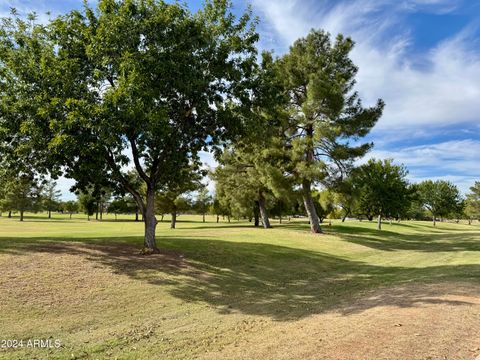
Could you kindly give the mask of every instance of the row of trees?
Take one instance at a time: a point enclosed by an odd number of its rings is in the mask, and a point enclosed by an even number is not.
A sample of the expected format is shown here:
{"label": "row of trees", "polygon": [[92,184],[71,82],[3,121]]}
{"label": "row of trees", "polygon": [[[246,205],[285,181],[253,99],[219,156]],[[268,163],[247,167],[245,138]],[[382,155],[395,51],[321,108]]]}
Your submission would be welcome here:
{"label": "row of trees", "polygon": [[[347,177],[331,184],[322,191],[313,191],[312,195],[315,211],[321,223],[325,217],[345,219],[349,217],[372,220],[377,217],[379,230],[381,227],[383,218],[396,219],[412,219],[421,220],[432,219],[435,227],[437,219],[466,219],[470,222],[480,218],[480,182],[475,183],[467,197],[462,197],[457,187],[450,182],[442,180],[435,181],[427,180],[417,184],[409,183],[406,179],[408,172],[404,166],[393,164],[392,160],[378,160],[372,159],[365,164],[356,168],[351,168]],[[269,213],[275,216],[289,215],[305,215],[300,206],[302,195],[302,189],[291,187],[279,194],[263,190],[260,175],[250,168],[240,176],[236,175],[237,170],[230,172],[231,160],[227,158],[224,165],[215,172],[217,183],[216,199],[228,215],[258,218],[260,212],[264,228],[270,228]],[[261,206],[264,210],[260,211]]]}
{"label": "row of trees", "polygon": [[23,221],[25,211],[37,211],[44,210],[48,212],[48,218],[51,218],[51,213],[59,208],[60,191],[56,189],[56,183],[52,181],[39,182],[33,176],[25,174],[17,175],[9,175],[3,174],[0,178],[0,213],[4,212],[8,212],[8,216],[11,217],[12,211],[18,211],[20,214],[20,221]]}
{"label": "row of trees", "polygon": [[[43,24],[37,23],[35,14],[22,19],[14,10],[11,18],[3,19],[0,31],[0,168],[9,172],[56,178],[62,174],[76,180],[75,190],[98,198],[108,188],[118,198],[128,195],[145,222],[144,253],[158,252],[155,237],[157,204],[167,208],[175,216],[181,194],[191,191],[205,174],[198,155],[200,151],[213,151],[221,165],[211,175],[216,183],[216,200],[212,203],[218,214],[236,213],[262,220],[265,227],[269,227],[269,212],[284,213],[290,204],[300,213],[299,201],[309,219],[312,232],[321,233],[320,220],[325,210],[317,205],[315,188],[319,185],[340,194],[346,204],[351,179],[362,179],[362,172],[355,176],[353,164],[374,145],[361,142],[382,115],[384,104],[380,99],[372,107],[364,107],[355,88],[355,77],[358,70],[349,57],[354,42],[339,34],[334,40],[326,32],[314,30],[294,43],[287,54],[276,58],[270,53],[258,54],[256,24],[249,10],[236,18],[228,0],[207,0],[202,9],[193,14],[182,4],[151,0],[100,0],[95,9],[85,4],[83,11],[72,11]],[[380,199],[366,190],[382,185],[382,178],[371,179],[364,173],[363,197],[369,197],[370,213],[381,217],[394,215],[392,203],[403,201],[396,187],[385,189]],[[407,186],[402,172],[388,175],[398,178],[401,187]],[[85,195],[86,203],[92,209],[94,202]],[[381,163],[382,167],[395,167],[389,163]],[[380,166],[374,162],[368,166]]]}
{"label": "row of trees", "polygon": [[[343,222],[348,217],[365,218],[371,221],[374,217],[378,217],[378,228],[381,228],[382,218],[424,220],[431,217],[434,227],[438,219],[467,219],[469,223],[480,218],[480,182],[476,182],[465,197],[461,197],[458,188],[450,182],[441,180],[435,181],[428,180],[417,184],[411,184],[406,180],[407,170],[402,166],[395,165],[389,160],[383,161],[371,160],[366,164],[351,171],[349,179],[345,179],[336,187],[313,192],[312,197],[320,223],[326,218],[341,218]],[[260,219],[265,229],[270,227],[269,215],[280,218],[305,215],[298,192],[293,191],[280,198],[268,195],[260,201],[252,191],[255,183],[258,179],[232,173],[230,177],[218,178],[216,196],[212,197],[205,186],[198,181],[196,188],[192,186],[183,193],[157,193],[155,201],[155,213],[163,219],[165,214],[171,214],[171,227],[175,228],[177,215],[183,213],[191,213],[202,214],[204,223],[206,213],[217,215],[217,223],[220,217],[248,218],[256,226],[260,226]],[[135,214],[135,220],[140,221],[138,205],[130,195],[121,196],[105,188],[100,191],[78,192],[77,201],[60,201],[60,193],[54,181],[39,182],[28,176],[7,177],[3,176],[0,180],[1,185],[0,200],[0,212],[8,212],[9,218],[15,210],[20,213],[20,221],[23,221],[25,211],[46,211],[49,219],[53,212],[69,213],[71,218],[74,213],[83,212],[89,217],[95,215],[97,220],[102,220],[104,212],[115,214]],[[240,179],[240,185],[250,184],[250,187],[236,187],[226,192],[222,188],[226,181],[236,180]],[[195,197],[186,193],[196,191]],[[219,172],[226,176],[224,168]]]}
{"label": "row of trees", "polygon": [[[0,217],[4,211],[11,218],[13,212],[18,212],[20,216],[20,221],[24,221],[24,212],[47,212],[48,219],[52,217],[52,213],[57,212],[70,214],[70,219],[74,213],[83,212],[89,217],[95,215],[97,220],[101,220],[104,213],[123,214],[135,214],[135,220],[140,221],[140,211],[134,199],[129,195],[123,196],[108,188],[92,189],[77,192],[77,200],[62,201],[60,192],[55,181],[41,181],[32,176],[22,175],[15,175],[7,176],[3,174],[0,178]],[[175,222],[177,214],[186,212],[202,214],[205,223],[205,214],[212,211],[212,198],[209,194],[207,188],[198,181],[196,189],[192,187],[191,191],[196,191],[196,198],[183,194],[161,193],[156,193],[155,214],[163,216],[167,214],[172,214],[172,228],[175,228]]]}

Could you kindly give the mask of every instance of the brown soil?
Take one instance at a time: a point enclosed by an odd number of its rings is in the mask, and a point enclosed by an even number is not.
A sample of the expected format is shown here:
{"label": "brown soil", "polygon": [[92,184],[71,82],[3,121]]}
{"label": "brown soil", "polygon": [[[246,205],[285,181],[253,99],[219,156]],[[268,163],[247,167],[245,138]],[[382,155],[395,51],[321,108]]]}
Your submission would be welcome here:
{"label": "brown soil", "polygon": [[[278,321],[266,316],[239,314],[218,314],[207,306],[204,314],[196,312],[200,306],[187,310],[184,303],[171,299],[169,306],[178,306],[168,314],[167,307],[161,309],[165,322],[157,322],[158,341],[164,342],[162,333],[168,331],[168,337],[176,341],[179,352],[192,341],[192,348],[197,348],[207,326],[221,326],[215,336],[205,333],[208,343],[192,356],[213,359],[388,359],[476,359],[480,354],[480,287],[477,283],[444,283],[432,284],[412,284],[376,290],[354,300],[338,304],[335,310],[309,316],[300,320]],[[169,252],[145,257],[138,254],[136,247],[99,246],[44,244],[31,253],[4,255],[0,285],[0,309],[6,322],[3,326],[21,334],[30,328],[33,332],[38,326],[49,327],[64,316],[62,327],[72,327],[77,321],[82,330],[91,322],[100,330],[93,329],[91,335],[84,335],[85,343],[102,336],[108,339],[102,329],[110,329],[110,323],[132,309],[136,309],[135,299],[145,297],[149,299],[145,306],[157,310],[169,299],[161,292],[169,279],[164,279],[162,274],[170,269],[185,276],[209,280],[208,275],[191,267],[181,253]],[[110,289],[109,295],[119,288],[127,298],[112,299],[102,291]],[[43,311],[29,315],[26,310],[39,308]],[[89,309],[96,309],[96,314],[89,320]],[[165,323],[171,315],[172,323],[167,329]],[[144,274],[136,274],[137,269],[149,270]],[[28,316],[35,316],[36,324],[32,323]],[[138,348],[154,345],[141,343]],[[104,320],[99,319],[98,315],[106,315]],[[181,357],[174,353],[171,358]]]}
{"label": "brown soil", "polygon": [[220,352],[208,354],[207,358],[262,359],[376,359],[476,359],[480,354],[480,289],[477,285],[444,283],[428,285],[411,285],[379,290],[331,312],[312,316],[295,322],[281,323],[264,327],[260,333],[256,333],[226,347]]}

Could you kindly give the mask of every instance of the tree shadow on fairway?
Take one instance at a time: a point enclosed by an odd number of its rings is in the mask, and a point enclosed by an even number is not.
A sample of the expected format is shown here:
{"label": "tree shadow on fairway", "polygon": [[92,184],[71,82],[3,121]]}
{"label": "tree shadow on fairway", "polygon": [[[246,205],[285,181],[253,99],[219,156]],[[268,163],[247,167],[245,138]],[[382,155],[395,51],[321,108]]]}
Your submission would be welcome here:
{"label": "tree shadow on fairway", "polygon": [[[221,314],[240,313],[266,316],[279,321],[293,320],[334,309],[351,312],[358,312],[380,304],[373,302],[357,308],[345,308],[345,303],[350,303],[361,293],[367,290],[390,285],[415,282],[466,281],[478,284],[480,276],[480,265],[442,266],[415,268],[388,266],[376,266],[359,261],[354,261],[319,252],[261,243],[235,242],[205,238],[170,237],[162,238],[159,242],[164,250],[161,254],[145,257],[137,254],[141,237],[125,237],[121,238],[81,238],[64,241],[57,239],[29,239],[17,244],[14,239],[0,239],[0,253],[18,254],[49,253],[54,264],[56,255],[76,255],[95,263],[98,267],[106,267],[113,270],[114,274],[125,275],[134,280],[161,287],[172,295],[184,301],[210,304]],[[425,303],[442,301],[430,298],[420,290],[412,297],[405,296],[402,306],[417,306],[421,297]],[[386,306],[394,298],[385,298],[381,303]]]}
{"label": "tree shadow on fairway", "polygon": [[368,229],[363,229],[359,232],[357,228],[355,231],[339,231],[334,233],[343,240],[360,245],[384,251],[410,250],[424,252],[445,252],[468,251],[480,251],[480,231],[474,230],[463,232],[419,233],[406,234],[395,232],[379,231]]}
{"label": "tree shadow on fairway", "polygon": [[[335,235],[345,241],[383,251],[411,250],[425,252],[444,252],[467,251],[480,251],[480,228],[474,227],[467,230],[463,228],[457,229],[441,229],[430,227],[424,225],[396,224],[391,225],[386,225],[380,231],[370,227],[355,227],[338,224],[331,226],[324,226],[323,231],[328,235]],[[284,225],[284,228],[294,230],[308,230],[305,224],[297,223]],[[402,232],[401,228],[411,228],[414,230],[409,233]],[[320,240],[322,236],[320,233],[318,236]]]}

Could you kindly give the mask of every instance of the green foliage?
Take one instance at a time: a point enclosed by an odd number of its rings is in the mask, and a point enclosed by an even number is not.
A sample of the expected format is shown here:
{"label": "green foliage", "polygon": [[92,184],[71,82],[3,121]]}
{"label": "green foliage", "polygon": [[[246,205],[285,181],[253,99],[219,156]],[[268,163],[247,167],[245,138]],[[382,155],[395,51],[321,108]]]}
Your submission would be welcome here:
{"label": "green foliage", "polygon": [[203,215],[206,214],[211,204],[213,198],[212,197],[209,193],[207,186],[203,186],[198,190],[197,194],[193,207],[197,212]]}
{"label": "green foliage", "polygon": [[358,207],[358,203],[360,195],[358,187],[353,178],[352,174],[339,182],[335,183],[332,190],[334,194],[334,201],[337,206],[341,209],[340,215],[343,222],[349,216],[354,214]]}
{"label": "green foliage", "polygon": [[380,99],[374,107],[364,108],[357,94],[353,90],[358,69],[348,57],[354,45],[353,41],[340,35],[333,42],[328,33],[313,30],[307,36],[296,41],[288,53],[278,61],[279,76],[283,79],[283,85],[288,94],[288,133],[291,146],[291,156],[299,184],[303,180],[318,181],[335,174],[332,165],[339,170],[345,170],[352,160],[362,156],[371,148],[372,144],[350,145],[347,140],[351,138],[357,140],[367,134],[381,116],[384,104]]}
{"label": "green foliage", "polygon": [[359,212],[370,218],[374,216],[399,218],[410,207],[411,193],[406,177],[408,172],[404,166],[394,165],[391,160],[378,160],[372,159],[354,171],[354,178],[360,194],[359,203]]}
{"label": "green foliage", "polygon": [[470,187],[470,193],[466,195],[465,208],[465,213],[467,217],[466,218],[480,220],[480,182],[475,182],[474,186]]}
{"label": "green foliage", "polygon": [[127,196],[123,196],[125,197],[118,197],[114,199],[109,203],[108,208],[108,212],[116,214],[131,214],[136,212],[137,210],[137,206],[131,197]]}
{"label": "green foliage", "polygon": [[161,215],[166,214],[178,214],[186,212],[192,208],[192,204],[190,199],[184,196],[179,196],[171,197],[171,194],[165,194],[159,193],[156,197],[156,213]]}
{"label": "green foliage", "polygon": [[50,218],[50,212],[59,208],[60,202],[61,191],[57,189],[57,184],[54,180],[50,180],[43,185],[43,190],[41,195],[42,197],[43,208],[47,210]]}
{"label": "green foliage", "polygon": [[70,216],[75,213],[79,210],[79,203],[76,201],[72,200],[61,203],[61,206],[64,212],[66,212],[71,215]]}
{"label": "green foliage", "polygon": [[449,214],[458,212],[462,202],[458,188],[452,183],[448,181],[440,180],[435,181],[427,180],[418,184],[418,189],[419,197],[424,207],[430,211],[435,222],[436,217],[447,217]]}
{"label": "green foliage", "polygon": [[253,144],[250,149],[247,147],[231,149],[225,149],[220,159],[220,164],[210,176],[216,181],[216,192],[217,198],[224,208],[230,209],[233,216],[242,217],[246,216],[251,217],[254,205],[261,197],[265,197],[267,193],[271,194],[270,189],[266,186],[268,181],[265,167],[261,155],[250,150],[257,148]]}
{"label": "green foliage", "polygon": [[319,218],[321,222],[335,211],[336,207],[335,200],[335,196],[330,190],[324,190],[319,192],[314,192],[313,195],[315,206],[316,211]]}
{"label": "green foliage", "polygon": [[96,196],[94,195],[90,192],[82,192],[77,196],[78,198],[78,202],[81,208],[88,217],[89,218],[94,214],[97,209],[97,205]]}
{"label": "green foliage", "polygon": [[[280,77],[286,101],[285,111],[286,115],[284,138],[285,146],[290,162],[288,169],[298,186],[302,188],[303,201],[310,220],[312,232],[320,232],[312,197],[312,185],[318,182],[328,183],[342,175],[347,174],[354,160],[364,155],[374,144],[360,144],[359,139],[367,135],[382,114],[384,103],[380,99],[374,107],[364,108],[358,95],[354,90],[355,78],[358,70],[349,57],[354,45],[353,41],[339,34],[333,42],[327,32],[312,30],[307,36],[296,41],[290,49],[289,53],[278,60],[276,64],[278,77]],[[355,146],[350,143],[351,139],[355,140]]]}
{"label": "green foliage", "polygon": [[0,200],[0,207],[2,211],[16,211],[20,212],[20,220],[23,221],[23,215],[25,211],[38,211],[41,207],[41,186],[32,174],[19,174],[21,175],[6,174],[2,181],[3,194]]}

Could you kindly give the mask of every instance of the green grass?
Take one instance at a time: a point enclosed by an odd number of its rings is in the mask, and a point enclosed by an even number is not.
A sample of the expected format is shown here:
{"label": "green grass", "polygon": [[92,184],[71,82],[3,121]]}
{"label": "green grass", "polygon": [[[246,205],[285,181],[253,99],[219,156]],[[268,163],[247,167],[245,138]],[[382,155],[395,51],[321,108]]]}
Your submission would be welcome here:
{"label": "green grass", "polygon": [[207,217],[207,223],[201,223],[200,217],[180,216],[177,230],[170,230],[168,220],[158,225],[158,246],[165,250],[162,255],[147,257],[136,255],[141,246],[143,224],[132,221],[133,217],[121,217],[116,222],[111,215],[100,222],[87,220],[79,215],[70,220],[67,216],[56,215],[48,221],[43,213],[27,217],[23,224],[16,219],[0,218],[0,312],[0,339],[59,338],[63,345],[58,349],[38,349],[0,350],[0,358],[126,358],[190,358],[218,349],[235,341],[241,332],[261,332],[263,327],[279,322],[292,322],[337,308],[369,290],[412,282],[431,283],[450,281],[478,283],[480,278],[480,226],[472,225],[439,223],[436,228],[425,222],[386,223],[382,232],[375,230],[376,223],[362,222],[333,222],[333,226],[324,226],[325,235],[310,235],[306,222],[300,220],[280,225],[276,222],[274,230],[253,229],[250,223],[236,221],[215,223],[213,217]]}

